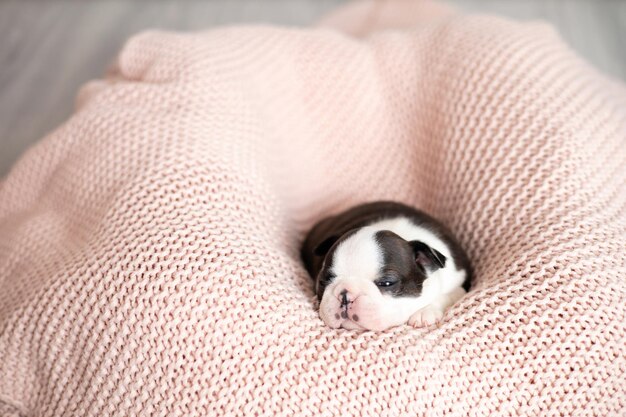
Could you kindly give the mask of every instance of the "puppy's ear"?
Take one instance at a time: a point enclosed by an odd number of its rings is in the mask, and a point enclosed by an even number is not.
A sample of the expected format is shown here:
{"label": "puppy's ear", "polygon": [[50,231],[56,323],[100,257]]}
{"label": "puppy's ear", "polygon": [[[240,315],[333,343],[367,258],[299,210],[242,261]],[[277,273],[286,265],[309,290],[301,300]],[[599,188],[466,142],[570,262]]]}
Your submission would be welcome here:
{"label": "puppy's ear", "polygon": [[314,254],[317,256],[323,256],[327,254],[330,249],[339,238],[338,236],[330,236],[320,243],[314,250]]}
{"label": "puppy's ear", "polygon": [[422,268],[431,272],[444,267],[447,259],[445,256],[435,249],[420,241],[411,241],[409,243],[413,249],[416,261]]}

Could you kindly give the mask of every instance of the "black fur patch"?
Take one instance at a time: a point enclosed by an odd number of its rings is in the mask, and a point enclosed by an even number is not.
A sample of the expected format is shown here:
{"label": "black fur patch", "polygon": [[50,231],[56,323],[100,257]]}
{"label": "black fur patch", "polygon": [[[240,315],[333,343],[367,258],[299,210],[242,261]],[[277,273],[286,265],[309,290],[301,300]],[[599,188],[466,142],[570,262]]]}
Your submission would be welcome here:
{"label": "black fur patch", "polygon": [[320,269],[316,276],[316,294],[319,300],[321,301],[325,289],[332,281],[335,277],[330,271],[332,269],[334,256],[336,249],[339,245],[342,242],[357,232],[357,228],[353,230],[350,230],[345,233],[338,239],[333,239],[333,243],[327,251],[325,255],[315,255],[316,259],[316,264],[319,264]]}
{"label": "black fur patch", "polygon": [[410,243],[391,231],[380,231],[375,234],[375,238],[380,248],[383,255],[383,264],[380,273],[380,277],[377,282],[389,280],[396,283],[390,286],[379,286],[380,291],[384,294],[388,294],[397,297],[409,296],[416,297],[420,295],[422,290],[422,285],[427,277],[426,273],[416,262],[413,248]]}

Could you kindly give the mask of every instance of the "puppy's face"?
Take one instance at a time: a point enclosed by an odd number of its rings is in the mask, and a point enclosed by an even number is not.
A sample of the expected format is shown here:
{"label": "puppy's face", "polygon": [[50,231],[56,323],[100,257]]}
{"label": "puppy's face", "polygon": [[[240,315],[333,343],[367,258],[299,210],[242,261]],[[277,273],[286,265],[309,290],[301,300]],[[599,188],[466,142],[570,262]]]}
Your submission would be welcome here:
{"label": "puppy's face", "polygon": [[444,266],[446,257],[419,241],[407,241],[390,231],[364,227],[349,232],[339,237],[332,237],[321,243],[315,251],[318,256],[324,256],[324,262],[316,280],[316,290],[320,305],[320,316],[327,325],[333,328],[340,328],[370,330],[382,330],[405,323],[414,312],[420,308],[420,296],[422,292],[422,286],[429,272]]}

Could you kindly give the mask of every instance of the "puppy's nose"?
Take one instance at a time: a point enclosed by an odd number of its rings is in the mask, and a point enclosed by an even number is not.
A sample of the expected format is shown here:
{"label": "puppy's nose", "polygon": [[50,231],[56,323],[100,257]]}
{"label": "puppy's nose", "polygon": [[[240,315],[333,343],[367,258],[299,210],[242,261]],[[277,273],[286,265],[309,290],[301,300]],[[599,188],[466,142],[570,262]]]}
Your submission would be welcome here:
{"label": "puppy's nose", "polygon": [[349,302],[348,295],[348,291],[344,289],[340,294],[341,296],[341,307],[343,307],[347,306]]}

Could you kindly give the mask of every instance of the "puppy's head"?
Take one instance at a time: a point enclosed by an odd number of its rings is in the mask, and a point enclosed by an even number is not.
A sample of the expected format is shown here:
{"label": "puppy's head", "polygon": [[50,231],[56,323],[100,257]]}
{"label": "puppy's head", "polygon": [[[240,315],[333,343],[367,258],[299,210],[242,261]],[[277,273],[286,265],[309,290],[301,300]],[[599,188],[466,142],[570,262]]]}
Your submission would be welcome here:
{"label": "puppy's head", "polygon": [[439,252],[420,241],[407,241],[391,231],[375,229],[371,227],[363,227],[346,233],[342,236],[332,236],[320,243],[315,250],[315,255],[325,257],[321,269],[316,279],[316,291],[320,306],[320,316],[325,323],[333,328],[340,328],[370,330],[382,330],[405,323],[416,310],[417,300],[422,293],[422,286],[429,273],[445,266],[446,257]]}

